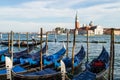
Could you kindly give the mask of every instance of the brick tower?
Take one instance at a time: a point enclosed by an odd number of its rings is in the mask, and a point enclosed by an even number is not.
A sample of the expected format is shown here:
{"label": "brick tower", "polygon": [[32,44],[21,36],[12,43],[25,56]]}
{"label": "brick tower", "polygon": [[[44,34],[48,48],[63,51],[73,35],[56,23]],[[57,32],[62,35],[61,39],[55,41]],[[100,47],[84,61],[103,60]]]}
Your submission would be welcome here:
{"label": "brick tower", "polygon": [[77,31],[80,27],[80,25],[77,14],[76,12],[75,23],[75,29],[77,29]]}
{"label": "brick tower", "polygon": [[79,32],[80,24],[78,19],[77,12],[76,13],[75,22],[75,26],[76,34],[80,33]]}

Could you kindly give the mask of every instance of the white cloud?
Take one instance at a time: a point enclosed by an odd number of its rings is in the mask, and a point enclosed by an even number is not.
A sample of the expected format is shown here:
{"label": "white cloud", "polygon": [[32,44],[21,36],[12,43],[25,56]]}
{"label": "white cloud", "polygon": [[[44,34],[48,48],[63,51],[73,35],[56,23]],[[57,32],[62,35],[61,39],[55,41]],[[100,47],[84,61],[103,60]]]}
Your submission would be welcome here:
{"label": "white cloud", "polygon": [[41,27],[45,30],[43,31],[50,30],[51,30],[56,27],[70,28],[70,27],[74,28],[73,23],[44,23],[30,22],[25,22],[11,21],[0,21],[1,33],[3,31],[4,32],[8,32],[12,30],[12,31],[17,32],[21,31],[22,32],[30,32],[28,31],[33,32],[38,32]]}
{"label": "white cloud", "polygon": [[52,1],[48,0],[50,1],[33,1],[25,3],[18,5],[20,6],[28,8],[42,8],[47,6],[48,5],[49,5],[55,1],[50,0]]}
{"label": "white cloud", "polygon": [[[109,3],[107,4],[97,5],[86,8],[82,8],[82,10],[80,7],[79,12],[80,17],[83,16],[82,18],[86,20],[88,21],[86,22],[93,20],[94,21],[101,20],[102,23],[103,21],[103,24],[105,19],[106,21],[108,16],[110,19],[108,19],[108,20],[112,19],[110,20],[113,21],[114,20],[115,22],[118,16],[119,18],[120,8],[120,3]],[[107,23],[108,25],[111,23]]]}
{"label": "white cloud", "polygon": [[[50,16],[55,17],[67,17],[74,16],[75,10],[74,10],[68,7],[70,7],[70,6],[82,1],[84,0],[75,0],[77,1],[70,0],[72,1],[66,0],[68,1],[62,0],[60,1],[56,0],[52,0],[50,1],[34,1],[25,3],[18,5],[15,7],[0,7],[1,12],[0,14],[2,17],[9,18],[15,18],[13,17],[18,18],[33,18],[48,17],[52,17]],[[58,8],[59,6],[59,10]]]}
{"label": "white cloud", "polygon": [[[97,5],[92,5],[88,7],[80,7],[80,6],[76,9],[74,9],[71,7],[79,3],[87,4],[83,2],[87,2],[87,0],[44,0],[46,1],[42,0],[42,1],[37,0],[37,1],[28,2],[17,5],[13,7],[0,7],[0,26],[5,26],[3,27],[2,27],[2,31],[9,31],[11,26],[9,25],[13,25],[12,29],[16,31],[22,31],[23,26],[27,29],[23,31],[25,31],[27,31],[28,27],[31,32],[33,29],[36,31],[40,26],[45,26],[46,30],[48,27],[46,26],[56,27],[57,25],[60,26],[68,27],[69,26],[73,28],[74,24],[69,22],[66,23],[60,22],[55,23],[57,22],[55,20],[52,21],[55,21],[54,23],[49,23],[49,21],[43,23],[39,22],[39,23],[35,21],[29,21],[32,19],[38,19],[50,17],[56,18],[65,17],[70,17],[72,22],[73,20],[74,22],[75,11],[78,10],[80,22],[81,24],[85,23],[85,24],[92,20],[96,22],[97,23],[101,23],[103,22],[102,26],[104,23],[103,19],[104,20],[106,17],[106,21],[111,22],[107,24],[116,24],[119,19],[120,7],[120,2],[108,3],[101,4]],[[29,20],[24,22],[23,22],[25,18],[26,19]],[[19,26],[20,28],[17,30],[15,28]],[[33,28],[35,27],[33,26],[39,26],[36,28]],[[10,27],[8,28],[6,30],[6,27]],[[116,19],[117,17],[117,21]],[[118,25],[120,25],[119,23]],[[111,19],[113,20],[110,20]],[[113,22],[115,23],[112,23]]]}
{"label": "white cloud", "polygon": [[63,10],[57,9],[52,9],[42,8],[38,9],[32,8],[1,8],[3,9],[0,8],[1,11],[0,16],[4,18],[4,17],[7,18],[34,18],[49,17],[65,17],[70,15],[71,16],[72,16],[74,11],[70,9],[61,9]]}
{"label": "white cloud", "polygon": [[[80,0],[72,1],[74,0],[68,1],[60,0],[62,1],[54,0],[56,1],[50,0],[52,1],[34,1],[26,3],[19,5],[19,7],[2,7],[0,8],[1,14],[0,12],[1,17],[10,18],[8,17],[13,18],[34,18],[49,17],[72,17],[70,16],[74,17],[75,11],[77,11],[69,7],[72,5],[74,5],[79,2],[81,2],[84,0]],[[117,12],[119,8],[120,7],[120,3],[116,3],[112,4],[113,3],[110,3],[106,4],[93,6],[86,8],[80,8],[78,9],[81,16],[88,15],[100,15],[98,14],[102,15],[103,13],[103,15],[109,13],[113,13],[115,11]],[[112,6],[118,6],[118,9],[117,8],[115,9],[106,9],[104,8],[110,7]],[[62,7],[58,9],[55,7],[57,7],[59,6]],[[54,6],[52,7],[45,7],[47,6]],[[56,5],[52,5],[53,2]],[[59,3],[59,2],[63,2],[64,3]]]}

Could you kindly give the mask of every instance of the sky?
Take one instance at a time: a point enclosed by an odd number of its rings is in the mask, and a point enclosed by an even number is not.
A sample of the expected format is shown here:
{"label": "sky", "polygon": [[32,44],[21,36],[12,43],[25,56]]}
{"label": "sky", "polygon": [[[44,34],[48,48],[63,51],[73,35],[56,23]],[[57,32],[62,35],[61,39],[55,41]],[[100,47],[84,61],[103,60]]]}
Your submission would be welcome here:
{"label": "sky", "polygon": [[120,28],[120,0],[0,0],[0,32],[8,32],[12,30],[12,31],[17,32],[38,32],[41,27],[42,27],[44,31],[52,30],[56,27],[61,27],[71,29],[75,28],[74,27],[75,18],[76,12],[78,12],[78,16],[81,27],[84,24],[89,24],[90,20],[91,22],[92,20],[94,25],[99,25],[105,28],[112,28],[110,27]]}

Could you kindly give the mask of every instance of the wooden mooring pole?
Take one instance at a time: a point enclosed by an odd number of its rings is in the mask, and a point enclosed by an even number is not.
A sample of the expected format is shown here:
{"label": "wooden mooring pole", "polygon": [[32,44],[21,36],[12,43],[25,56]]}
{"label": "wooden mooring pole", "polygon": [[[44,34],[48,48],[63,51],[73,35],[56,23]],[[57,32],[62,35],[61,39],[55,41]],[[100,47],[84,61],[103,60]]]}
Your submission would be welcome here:
{"label": "wooden mooring pole", "polygon": [[113,80],[114,80],[114,59],[115,55],[114,44],[114,29],[113,27],[111,32],[112,38],[112,40],[111,41],[113,50],[112,48],[112,77],[111,75],[112,79]]}
{"label": "wooden mooring pole", "polygon": [[43,31],[41,27],[40,32],[40,37],[41,35],[40,40],[40,50],[41,48],[40,55],[40,70],[42,70],[42,37]]}
{"label": "wooden mooring pole", "polygon": [[74,74],[74,56],[75,48],[75,44],[76,32],[76,28],[74,31],[73,43],[72,54],[72,74]]}
{"label": "wooden mooring pole", "polygon": [[12,73],[11,72],[13,64],[13,34],[14,34],[12,30],[11,32],[8,36],[10,35],[9,40],[10,38],[11,47],[10,48],[10,52],[11,56],[5,56],[5,60],[6,74],[6,80],[12,80]]}
{"label": "wooden mooring pole", "polygon": [[10,33],[8,33],[8,50],[9,48],[8,52],[10,53],[11,49],[10,44]]}
{"label": "wooden mooring pole", "polygon": [[20,51],[20,33],[18,33],[18,47]]}
{"label": "wooden mooring pole", "polygon": [[26,33],[27,41],[27,53],[29,53],[29,46],[28,43],[29,45],[28,40],[28,32]]}
{"label": "wooden mooring pole", "polygon": [[115,53],[114,48],[114,28],[111,28],[111,39],[110,52],[110,62],[108,76],[108,80],[114,80],[114,57]]}
{"label": "wooden mooring pole", "polygon": [[48,32],[46,32],[46,56],[48,52],[47,53],[48,47]]}
{"label": "wooden mooring pole", "polygon": [[0,42],[2,42],[2,33],[0,33]]}
{"label": "wooden mooring pole", "polygon": [[69,37],[69,32],[67,32],[67,45],[66,56],[68,59],[68,49]]}
{"label": "wooden mooring pole", "polygon": [[88,36],[89,38],[88,27],[87,30],[87,63],[89,60],[88,56],[89,52],[89,40]]}
{"label": "wooden mooring pole", "polygon": [[57,42],[57,38],[56,31],[54,37],[55,35],[55,44]]}
{"label": "wooden mooring pole", "polygon": [[112,74],[112,80],[114,80],[114,67],[115,55],[115,50],[114,41],[115,43],[114,39],[115,41],[114,34],[114,28],[113,30],[113,60],[112,69],[113,67]]}
{"label": "wooden mooring pole", "polygon": [[[12,30],[11,33],[11,52],[10,50],[11,54],[11,60],[13,63],[13,34],[14,34]],[[13,65],[13,64],[12,63],[12,65]]]}

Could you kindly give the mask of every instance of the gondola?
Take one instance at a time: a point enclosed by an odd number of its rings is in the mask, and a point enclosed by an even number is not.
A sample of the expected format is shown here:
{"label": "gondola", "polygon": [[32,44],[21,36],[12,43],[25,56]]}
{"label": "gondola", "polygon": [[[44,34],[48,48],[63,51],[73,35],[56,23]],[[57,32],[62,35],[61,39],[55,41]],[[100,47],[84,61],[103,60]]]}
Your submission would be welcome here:
{"label": "gondola", "polygon": [[[35,46],[40,44],[40,42],[32,42],[27,44],[27,42],[22,41],[20,44],[21,47],[27,47],[27,45],[30,46]],[[7,46],[8,46],[8,42],[6,41],[2,41],[1,44]],[[19,46],[19,42],[18,44],[17,42],[12,45],[14,46]]]}
{"label": "gondola", "polygon": [[[30,57],[28,56],[24,56],[24,59],[22,59],[19,61],[23,64],[21,65],[17,65],[13,67],[13,70],[17,73],[28,72],[26,71],[36,70],[38,66],[39,68],[40,64],[40,55],[39,57],[40,52],[36,53],[38,54],[34,54]],[[54,60],[58,60],[63,56],[66,51],[66,48],[63,46],[59,51],[54,54],[53,55],[53,56],[57,55],[55,56],[60,55],[62,56],[60,56],[56,59],[52,59]],[[5,75],[6,77],[6,69],[1,69],[0,72],[0,76],[4,77]],[[50,55],[45,58],[52,56],[52,55]],[[50,65],[49,63],[48,67]],[[44,57],[44,56],[43,55],[43,57]],[[53,64],[53,63],[52,62],[52,64]],[[46,64],[46,66],[47,66],[47,65]]]}
{"label": "gondola", "polygon": [[52,55],[46,56],[48,55],[44,55],[43,58],[43,64],[44,66],[49,65],[50,65],[55,62],[58,61],[60,61],[61,60],[63,56],[60,55],[64,55],[66,51],[66,48],[64,44],[63,47],[59,52],[58,52]]}
{"label": "gondola", "polygon": [[[14,72],[13,73],[15,77],[15,79],[19,79],[23,80],[28,79],[26,80],[31,79],[35,80],[33,79],[38,80],[42,80],[43,78],[43,80],[47,79],[52,80],[61,80],[61,72],[59,71],[52,72],[53,68],[47,68],[41,71],[40,70],[38,71],[33,70],[35,71],[26,72],[21,74],[18,74]],[[82,61],[85,57],[85,52],[83,46],[82,46],[80,50],[75,56],[74,63],[75,61],[74,67],[76,67],[76,68],[80,65]],[[71,58],[67,59],[69,58],[62,59],[65,61],[63,61],[65,64],[66,68],[70,68],[72,66],[70,62],[70,65],[68,65],[70,61],[71,63]],[[51,74],[50,72],[49,75],[47,74],[50,70]],[[60,68],[60,64],[59,62],[59,66]],[[54,68],[57,69],[59,68]],[[56,60],[55,62],[57,62]]]}
{"label": "gondola", "polygon": [[[23,55],[33,50],[33,47],[30,47],[26,49],[25,50],[13,53],[14,57],[18,56]],[[1,58],[0,56],[0,61],[5,61],[4,57],[5,59],[5,55],[10,55],[10,52],[9,54],[8,49],[7,49],[3,51],[6,51],[4,52],[0,52],[1,54],[0,53]]]}
{"label": "gondola", "polygon": [[[86,53],[84,47],[82,45],[81,48],[77,54],[75,54],[74,59],[74,66],[73,64],[74,68],[74,74],[78,74],[80,70],[81,64],[82,66],[83,61],[85,58]],[[67,76],[72,77],[73,74],[71,74],[72,70],[72,58],[66,57],[63,59],[63,61],[65,64],[66,69],[67,73]],[[55,67],[58,67],[60,64],[57,62],[55,62]]]}
{"label": "gondola", "polygon": [[[63,45],[63,47],[57,52],[51,55],[43,55],[42,58],[43,63],[44,67],[48,66],[46,67],[50,66],[53,66],[53,63],[56,61],[60,60],[64,55],[66,51],[65,45]],[[35,55],[37,54],[33,54],[31,58],[29,58],[21,59],[21,62],[29,62],[31,64],[38,64],[40,60],[40,55],[39,57],[40,54]]]}
{"label": "gondola", "polygon": [[93,59],[89,64],[87,61],[86,66],[86,67],[85,71],[74,77],[73,80],[84,80],[82,79],[87,80],[96,80],[96,78],[99,78],[103,76],[107,71],[109,66],[109,61],[110,63],[109,59],[109,55],[105,48],[103,47],[101,54],[95,59]]}
{"label": "gondola", "polygon": [[12,70],[12,73],[14,77],[14,79],[25,80],[62,80],[63,77],[66,77],[61,75],[65,75],[66,71],[64,61],[63,63],[61,59],[60,63],[61,61],[60,68],[59,70],[58,70],[54,68],[44,68],[46,69],[35,71],[37,70],[33,70],[29,72],[29,71],[21,73],[16,73],[15,70],[16,69]]}
{"label": "gondola", "polygon": [[[13,59],[13,64],[14,64],[14,66],[16,66],[15,69],[17,69],[22,71],[21,68],[19,68],[20,67],[26,68],[28,71],[30,68],[34,68],[40,65],[39,64],[35,64],[34,61],[32,61],[32,56],[39,55],[40,51],[37,51],[36,53],[33,53],[33,54],[25,54],[25,55],[23,55],[20,57],[19,58],[15,58]],[[6,72],[5,64],[4,64],[4,67],[0,68],[0,77],[2,77],[2,79],[6,79],[6,74],[7,72]],[[23,62],[21,61],[21,58],[25,59],[25,58],[30,61],[29,62]],[[44,53],[46,52],[46,47],[47,45],[46,45],[42,48],[42,51]],[[39,57],[39,56],[38,56]],[[16,64],[17,63],[17,64]],[[34,64],[33,63],[34,63]],[[18,67],[17,67],[18,66]]]}
{"label": "gondola", "polygon": [[[29,54],[27,53],[33,50],[33,46],[30,47],[22,51],[13,53],[13,55],[14,59],[18,59],[22,56],[26,54]],[[7,52],[3,54],[0,55],[0,68],[4,67],[5,65],[5,56],[10,56],[11,55],[8,51],[7,49]]]}
{"label": "gondola", "polygon": [[0,67],[2,63],[3,65],[4,63],[1,58],[6,52],[7,54],[9,49],[7,48],[8,49],[1,50],[0,53]]}
{"label": "gondola", "polygon": [[0,50],[0,56],[3,55],[3,54],[8,52],[8,48],[7,48],[3,50]]}
{"label": "gondola", "polygon": [[[27,53],[33,50],[33,46],[30,47],[20,52],[13,53],[13,63],[14,65],[19,64],[23,64],[23,62],[21,62],[21,59],[26,58],[31,58],[33,56],[37,55],[38,56],[40,52],[40,51],[37,52],[33,54],[29,54]],[[5,56],[11,56],[11,54],[9,53],[7,53],[1,56],[0,68],[4,68],[5,66]],[[42,48],[42,52],[45,53],[47,48],[45,47],[48,45],[46,45]]]}
{"label": "gondola", "polygon": [[[74,69],[77,70],[79,68],[83,61],[85,57],[86,52],[85,51],[83,46],[81,46],[81,48],[78,53],[74,56]],[[63,61],[65,64],[67,71],[70,71],[72,66],[72,58],[67,57],[69,58],[64,58]]]}

